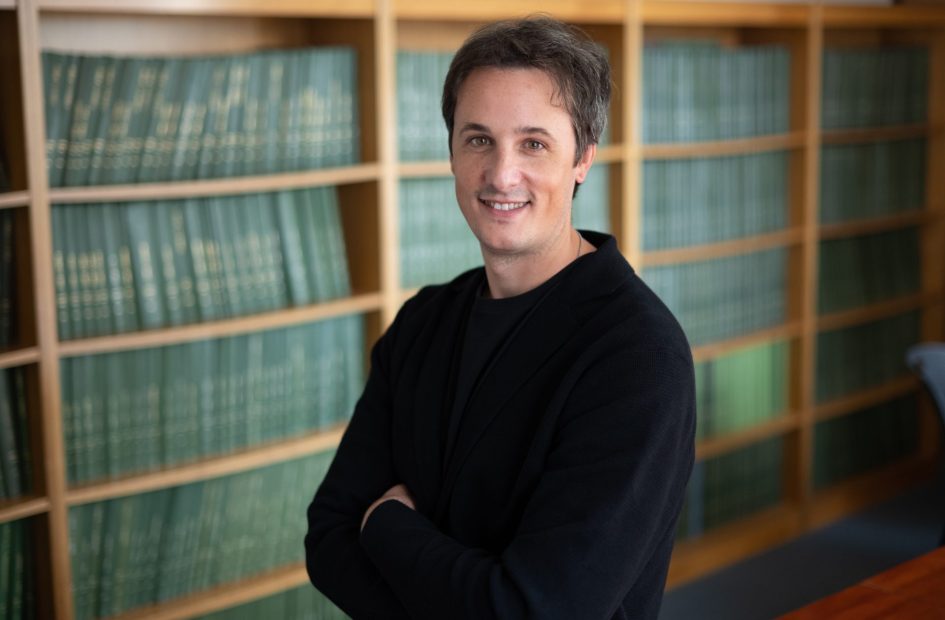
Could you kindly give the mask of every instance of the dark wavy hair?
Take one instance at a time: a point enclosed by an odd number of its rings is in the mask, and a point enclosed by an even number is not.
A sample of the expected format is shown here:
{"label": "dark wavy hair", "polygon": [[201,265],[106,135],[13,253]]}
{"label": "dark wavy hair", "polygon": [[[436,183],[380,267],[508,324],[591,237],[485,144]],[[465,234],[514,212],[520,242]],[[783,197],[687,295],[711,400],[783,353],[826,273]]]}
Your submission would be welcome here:
{"label": "dark wavy hair", "polygon": [[448,130],[451,154],[455,112],[459,90],[466,78],[476,69],[489,67],[504,68],[534,68],[546,72],[555,83],[556,95],[570,115],[576,139],[575,165],[591,144],[597,144],[605,127],[612,88],[609,64],[605,50],[580,29],[543,15],[516,20],[499,21],[482,27],[469,37],[455,55],[445,79],[442,98],[442,114]]}

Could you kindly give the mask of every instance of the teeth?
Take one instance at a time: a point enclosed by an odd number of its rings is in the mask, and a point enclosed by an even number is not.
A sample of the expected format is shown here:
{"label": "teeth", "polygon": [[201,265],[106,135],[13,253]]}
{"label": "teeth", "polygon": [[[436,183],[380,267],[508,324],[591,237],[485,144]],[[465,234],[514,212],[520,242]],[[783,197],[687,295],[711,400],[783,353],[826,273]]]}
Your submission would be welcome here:
{"label": "teeth", "polygon": [[490,207],[494,209],[504,211],[508,211],[520,208],[525,206],[528,202],[506,203],[497,202],[489,201],[482,201]]}

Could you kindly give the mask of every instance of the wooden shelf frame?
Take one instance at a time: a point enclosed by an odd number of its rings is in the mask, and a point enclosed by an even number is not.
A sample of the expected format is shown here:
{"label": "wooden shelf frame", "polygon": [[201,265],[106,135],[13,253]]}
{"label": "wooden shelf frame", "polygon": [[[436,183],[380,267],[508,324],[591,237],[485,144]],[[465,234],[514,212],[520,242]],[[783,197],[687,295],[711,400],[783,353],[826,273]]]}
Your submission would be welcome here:
{"label": "wooden shelf frame", "polygon": [[896,378],[881,385],[864,389],[848,395],[817,405],[814,410],[814,418],[816,422],[820,422],[851,413],[872,405],[884,403],[917,391],[921,385],[915,377],[906,375]]}
{"label": "wooden shelf frame", "polygon": [[644,144],[641,148],[643,159],[649,160],[687,159],[706,157],[715,157],[761,153],[765,152],[801,149],[805,143],[805,137],[804,132],[793,132],[788,134],[742,138],[716,141],[676,143],[664,143]]}
{"label": "wooden shelf frame", "polygon": [[44,497],[26,497],[9,500],[0,500],[0,524],[45,514],[49,511],[50,504],[48,499]]}
{"label": "wooden shelf frame", "polygon": [[[453,7],[434,0],[353,0],[342,5],[332,0],[13,0],[0,0],[0,9],[16,11],[22,72],[28,191],[0,193],[0,208],[28,208],[37,327],[35,346],[0,353],[0,367],[36,365],[41,403],[41,443],[46,456],[42,485],[48,494],[0,508],[0,520],[42,515],[48,522],[52,594],[56,618],[72,619],[67,517],[69,507],[244,471],[325,449],[338,443],[339,429],[144,475],[69,489],[66,485],[60,409],[59,364],[66,357],[179,343],[299,324],[348,314],[366,313],[380,330],[390,323],[408,292],[400,287],[397,188],[400,179],[450,176],[449,162],[401,162],[397,160],[394,60],[399,23],[415,21],[428,28],[438,23],[457,27],[541,10],[566,20],[619,33],[621,55],[614,67],[619,89],[612,120],[618,142],[599,148],[597,162],[621,168],[612,187],[614,231],[623,252],[635,267],[693,261],[786,246],[791,253],[790,320],[781,326],[694,348],[694,359],[702,362],[748,346],[780,340],[791,341],[791,409],[781,416],[740,431],[698,443],[699,459],[711,458],[771,437],[784,437],[791,470],[785,474],[785,503],[678,545],[669,581],[676,584],[799,534],[816,524],[854,509],[841,500],[849,494],[866,501],[877,496],[843,487],[834,494],[813,493],[809,487],[813,429],[816,422],[915,391],[918,384],[907,377],[824,404],[814,403],[816,337],[819,330],[918,309],[927,320],[941,304],[945,266],[925,276],[922,294],[825,317],[816,315],[817,262],[819,241],[913,226],[938,230],[945,224],[945,191],[940,181],[930,184],[928,205],[907,213],[826,226],[817,222],[819,154],[823,145],[927,137],[935,154],[929,167],[945,158],[945,113],[930,105],[930,123],[916,126],[826,131],[819,128],[820,62],[825,30],[870,29],[925,33],[945,30],[945,9],[930,7],[825,7],[819,4],[784,4],[655,0],[554,0],[550,2],[493,0]],[[49,188],[45,166],[43,108],[29,103],[43,100],[39,51],[43,20],[85,19],[90,16],[181,20],[231,18],[247,21],[304,18],[342,23],[349,19],[360,23],[364,32],[336,34],[340,41],[351,35],[373,52],[368,78],[373,84],[363,132],[370,134],[367,163],[339,168],[242,178],[100,187]],[[364,225],[377,267],[364,290],[348,298],[297,309],[162,330],[64,342],[56,341],[49,216],[51,204],[167,199],[312,187],[329,184],[353,187],[379,205],[375,217],[352,216],[355,226]],[[649,29],[708,32],[750,43],[767,39],[788,41],[792,51],[792,84],[805,86],[792,94],[790,134],[687,144],[642,144],[639,123],[643,47]],[[644,252],[641,246],[640,168],[648,160],[749,154],[775,150],[791,151],[791,229],[739,240],[675,250]],[[307,583],[302,567],[286,567],[275,572],[119,616],[182,618],[218,610]],[[932,85],[932,100],[945,103],[945,78]],[[911,464],[897,480],[906,479],[924,466]],[[941,333],[940,325],[922,333]],[[831,509],[819,507],[825,496]]]}
{"label": "wooden shelf frame", "polygon": [[71,507],[87,503],[102,501],[204,481],[292,460],[334,448],[338,444],[345,429],[345,424],[330,429],[313,433],[302,437],[272,442],[265,445],[247,449],[228,455],[205,459],[199,461],[162,470],[99,483],[84,485],[66,490],[66,504]]}
{"label": "wooden shelf frame", "polygon": [[8,209],[13,208],[28,207],[30,202],[29,192],[25,191],[0,192],[0,209]]}
{"label": "wooden shelf frame", "polygon": [[18,367],[38,363],[41,356],[38,347],[25,347],[0,351],[0,369],[4,369]]}
{"label": "wooden shelf frame", "polygon": [[925,309],[940,303],[943,299],[942,291],[936,292],[918,293],[876,303],[861,307],[820,316],[817,321],[817,331],[826,331],[854,326],[906,313],[911,311]]}
{"label": "wooden shelf frame", "polygon": [[796,339],[802,334],[802,323],[798,321],[790,321],[784,324],[712,343],[692,347],[693,358],[696,363],[707,361],[733,352],[740,349],[774,341]]}
{"label": "wooden shelf frame", "polygon": [[859,144],[920,138],[925,138],[932,134],[933,126],[926,124],[920,125],[898,126],[867,128],[839,129],[822,129],[821,139],[822,145],[834,145]]}
{"label": "wooden shelf frame", "polygon": [[329,0],[270,0],[263,2],[252,0],[46,0],[38,0],[35,4],[44,12],[161,15],[283,17],[334,18],[356,17],[369,18],[374,15],[374,2],[370,0],[350,0],[340,3]]}
{"label": "wooden shelf frame", "polygon": [[109,620],[183,620],[223,610],[282,592],[308,583],[309,581],[304,565],[294,564],[243,580],[222,585],[163,603],[140,608],[115,616],[111,616]]}
{"label": "wooden shelf frame", "polygon": [[786,435],[797,430],[799,423],[799,415],[795,412],[785,412],[778,416],[743,429],[720,436],[700,439],[696,446],[696,461],[702,461],[727,454],[771,438]]}
{"label": "wooden shelf frame", "polygon": [[240,177],[190,181],[181,181],[127,185],[51,188],[49,192],[51,203],[58,204],[163,200],[280,191],[332,185],[339,186],[378,180],[379,168],[377,164],[368,163],[344,167],[248,177]]}
{"label": "wooden shelf frame", "polygon": [[752,253],[782,247],[788,247],[801,244],[804,238],[804,231],[802,227],[795,227],[789,229],[748,237],[701,245],[697,245],[663,250],[644,250],[641,261],[644,268],[649,267],[716,259],[735,255]]}
{"label": "wooden shelf frame", "polygon": [[170,328],[120,334],[60,342],[59,353],[62,358],[170,345],[231,336],[310,323],[355,314],[367,314],[381,311],[381,293],[366,293],[336,300],[323,302],[310,306],[279,310],[266,313]]}
{"label": "wooden shelf frame", "polygon": [[844,222],[822,224],[819,229],[819,240],[825,240],[836,239],[884,232],[931,224],[941,219],[942,215],[940,210],[926,209],[918,209],[899,213],[877,216]]}

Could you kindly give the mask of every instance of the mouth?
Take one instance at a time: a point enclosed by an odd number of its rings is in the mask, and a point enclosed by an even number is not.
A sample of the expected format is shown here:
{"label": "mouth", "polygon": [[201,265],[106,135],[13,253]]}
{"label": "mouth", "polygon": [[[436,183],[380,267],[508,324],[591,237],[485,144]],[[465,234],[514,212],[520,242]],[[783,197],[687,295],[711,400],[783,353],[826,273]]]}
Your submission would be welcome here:
{"label": "mouth", "polygon": [[501,201],[488,200],[480,198],[479,202],[485,206],[497,211],[512,211],[520,209],[530,204],[530,201],[519,202]]}

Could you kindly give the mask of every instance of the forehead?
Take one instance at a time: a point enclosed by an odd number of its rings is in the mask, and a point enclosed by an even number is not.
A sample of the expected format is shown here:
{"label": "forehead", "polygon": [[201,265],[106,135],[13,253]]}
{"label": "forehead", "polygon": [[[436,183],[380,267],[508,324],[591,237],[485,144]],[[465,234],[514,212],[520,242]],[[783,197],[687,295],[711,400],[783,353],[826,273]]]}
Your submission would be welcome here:
{"label": "forehead", "polygon": [[461,121],[488,124],[484,121],[499,122],[505,120],[523,121],[529,118],[540,117],[570,123],[570,116],[560,101],[554,81],[545,71],[533,68],[508,68],[487,67],[475,69],[467,76],[458,90],[455,117],[459,129]]}

